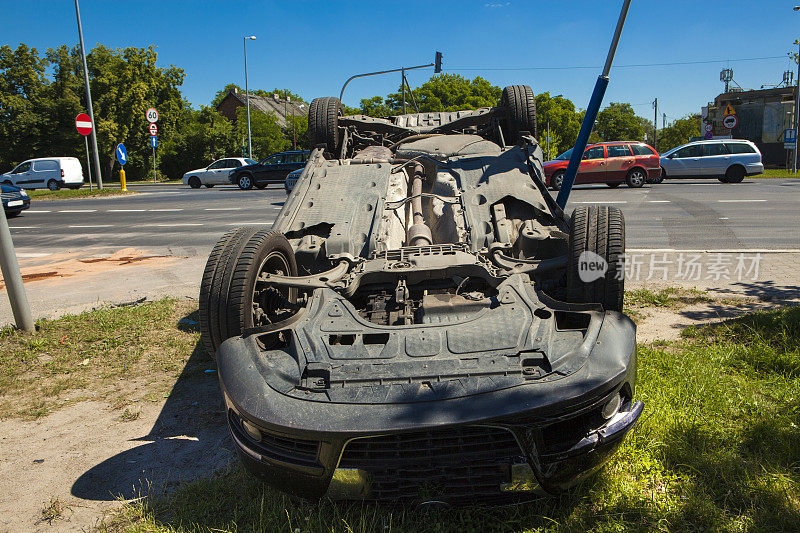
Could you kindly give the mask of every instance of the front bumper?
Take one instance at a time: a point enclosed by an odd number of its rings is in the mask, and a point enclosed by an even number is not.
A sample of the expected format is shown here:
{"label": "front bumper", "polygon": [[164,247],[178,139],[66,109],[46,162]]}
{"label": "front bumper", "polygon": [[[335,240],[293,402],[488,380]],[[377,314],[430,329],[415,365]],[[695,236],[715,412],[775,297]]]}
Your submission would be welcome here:
{"label": "front bumper", "polygon": [[[380,392],[392,400],[374,402],[374,391],[382,390],[380,384],[368,385],[350,401],[314,401],[315,390],[299,394],[297,387],[276,387],[276,374],[291,376],[292,369],[280,363],[293,348],[266,350],[255,335],[227,340],[217,352],[220,382],[228,412],[229,427],[238,453],[247,468],[277,488],[312,500],[326,495],[346,499],[405,501],[443,500],[453,502],[490,501],[544,493],[555,494],[581,481],[600,467],[640,417],[643,405],[633,400],[636,371],[635,325],[621,313],[594,311],[578,348],[569,353],[580,355],[580,363],[567,362],[562,374],[524,376],[520,384],[473,394],[466,392],[436,400],[436,377],[413,385],[412,390],[434,390],[411,397],[407,383],[396,383],[402,393]],[[498,375],[477,379],[457,379],[459,391],[477,390],[492,380],[499,382],[506,376]],[[530,331],[542,332],[542,323],[534,323]],[[418,357],[417,369],[426,364],[424,357]],[[323,393],[336,400],[337,390]],[[310,375],[301,378],[310,383],[316,378]],[[348,368],[347,360],[335,364]]]}

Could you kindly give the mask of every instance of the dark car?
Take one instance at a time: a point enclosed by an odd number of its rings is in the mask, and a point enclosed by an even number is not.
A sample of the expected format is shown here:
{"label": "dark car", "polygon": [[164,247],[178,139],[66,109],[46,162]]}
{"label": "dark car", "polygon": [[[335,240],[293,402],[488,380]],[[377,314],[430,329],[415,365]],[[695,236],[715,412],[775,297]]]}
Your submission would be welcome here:
{"label": "dark car", "polygon": [[474,110],[403,115],[388,119],[343,115],[339,98],[315,98],[309,111],[309,138],[315,148],[272,227],[244,227],[225,234],[211,252],[200,284],[199,323],[205,348],[215,356],[233,444],[246,468],[277,488],[312,500],[323,497],[398,502],[489,503],[560,492],[595,472],[616,449],[640,417],[644,405],[636,399],[636,325],[623,313],[625,233],[622,211],[612,206],[580,206],[568,217],[547,191],[538,140],[534,94],[529,86],[505,87],[499,106]]}
{"label": "dark car", "polygon": [[20,212],[30,207],[30,198],[27,193],[27,192],[20,188],[12,185],[2,184],[2,201],[4,210],[7,217],[13,217],[19,215]]}
{"label": "dark car", "polygon": [[[659,154],[650,146],[639,141],[619,141],[593,144],[586,147],[575,181],[575,184],[604,183],[611,187],[616,187],[623,183],[633,188],[642,187],[645,182],[658,182],[661,171]],[[553,160],[545,162],[544,167],[547,185],[555,190],[559,190],[572,152],[571,148]]]}
{"label": "dark car", "polygon": [[303,168],[308,160],[310,151],[287,151],[272,155],[255,164],[242,166],[231,171],[228,177],[229,181],[244,190],[250,189],[254,186],[261,189],[270,184],[283,184],[287,176],[291,171]]}

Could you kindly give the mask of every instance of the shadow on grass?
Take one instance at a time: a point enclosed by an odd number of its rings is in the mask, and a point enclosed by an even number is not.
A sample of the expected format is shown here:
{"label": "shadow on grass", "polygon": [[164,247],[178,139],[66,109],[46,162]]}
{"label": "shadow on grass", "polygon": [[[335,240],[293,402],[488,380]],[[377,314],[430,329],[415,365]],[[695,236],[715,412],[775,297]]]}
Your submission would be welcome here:
{"label": "shadow on grass", "polygon": [[[89,500],[131,499],[148,493],[153,488],[168,486],[209,474],[232,461],[233,449],[228,437],[214,361],[206,354],[201,342],[198,342],[170,392],[156,421],[149,432],[136,440],[142,444],[112,457],[93,467],[78,478],[72,487],[72,495]],[[178,329],[191,332],[197,331],[197,311],[183,317],[177,324]]]}

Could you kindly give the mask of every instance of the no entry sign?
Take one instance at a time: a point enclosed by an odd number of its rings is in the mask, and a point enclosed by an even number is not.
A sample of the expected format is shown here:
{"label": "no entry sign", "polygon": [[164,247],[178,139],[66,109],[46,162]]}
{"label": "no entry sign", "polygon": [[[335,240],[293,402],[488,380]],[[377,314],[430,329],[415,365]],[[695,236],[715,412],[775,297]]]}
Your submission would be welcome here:
{"label": "no entry sign", "polygon": [[155,123],[151,123],[149,126],[149,131],[151,136],[156,136],[158,131],[157,125]]}
{"label": "no entry sign", "polygon": [[82,135],[86,136],[90,134],[92,130],[93,125],[89,116],[84,113],[80,113],[75,120],[75,125],[78,132]]}
{"label": "no entry sign", "polygon": [[728,115],[724,117],[723,122],[723,126],[727,128],[727,129],[731,129],[735,128],[738,122],[736,115]]}

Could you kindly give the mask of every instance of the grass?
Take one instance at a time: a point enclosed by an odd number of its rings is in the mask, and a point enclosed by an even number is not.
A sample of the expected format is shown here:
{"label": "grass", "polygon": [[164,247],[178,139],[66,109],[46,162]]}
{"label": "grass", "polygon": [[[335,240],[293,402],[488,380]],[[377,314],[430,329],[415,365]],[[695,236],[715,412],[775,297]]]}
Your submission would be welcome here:
{"label": "grass", "polygon": [[654,290],[645,288],[628,291],[625,294],[625,301],[626,305],[636,308],[657,307],[676,309],[689,305],[705,302],[709,302],[713,300],[706,295],[706,292],[696,289],[690,289],[679,287],[668,287],[662,289]]}
{"label": "grass", "polygon": [[100,189],[94,188],[93,190],[83,189],[61,189],[56,191],[52,191],[47,189],[39,190],[31,190],[27,191],[32,201],[37,200],[50,200],[93,197],[122,196],[127,195],[138,194],[134,191],[129,191],[123,192],[115,188],[108,188]]}
{"label": "grass", "polygon": [[[188,327],[184,323],[195,324],[196,320],[180,320],[195,309],[191,304],[168,299],[137,306],[97,310],[54,320],[37,321],[37,333],[27,333],[7,328],[0,330],[0,419],[15,417],[29,419],[40,417],[63,405],[86,399],[108,400],[118,410],[138,400],[162,400],[164,395],[172,386],[199,342],[199,334],[194,326]],[[139,411],[124,411],[121,420],[134,420]]]}
{"label": "grass", "polygon": [[[212,531],[361,532],[415,532],[720,531],[798,531],[800,527],[800,306],[766,312],[756,312],[715,325],[688,328],[680,340],[638,347],[638,381],[636,397],[645,402],[645,414],[608,465],[589,481],[562,496],[511,507],[474,507],[459,509],[401,509],[382,506],[325,502],[313,504],[292,499],[262,484],[237,467],[180,487],[175,492],[156,495],[128,504],[101,524],[100,530],[133,532]],[[665,294],[637,292],[633,301],[672,306],[681,295],[670,291]]]}
{"label": "grass", "polygon": [[800,173],[792,174],[789,169],[764,169],[764,173],[760,175],[752,176],[748,177],[748,179],[753,178],[764,178],[768,179],[773,178],[800,178]]}

